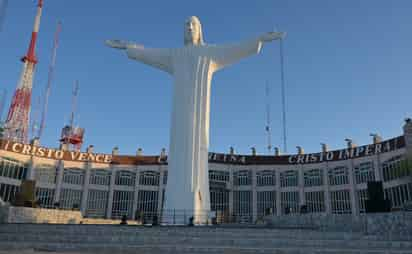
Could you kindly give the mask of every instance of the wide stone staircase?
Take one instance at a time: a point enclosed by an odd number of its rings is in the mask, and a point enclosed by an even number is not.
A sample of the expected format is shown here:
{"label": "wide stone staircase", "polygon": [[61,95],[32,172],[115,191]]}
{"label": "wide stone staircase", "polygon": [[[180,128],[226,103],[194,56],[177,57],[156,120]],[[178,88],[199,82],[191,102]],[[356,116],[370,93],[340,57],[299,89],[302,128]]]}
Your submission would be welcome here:
{"label": "wide stone staircase", "polygon": [[29,249],[41,252],[60,252],[112,254],[122,253],[142,253],[146,254],[187,253],[195,254],[206,253],[210,254],[215,253],[233,254],[238,253],[280,253],[285,254],[292,253],[297,254],[326,253],[330,254],[361,253],[393,253],[412,254],[412,240],[397,241],[383,240],[378,236],[368,235],[358,232],[323,232],[319,230],[307,229],[277,229],[245,227],[226,227],[222,226],[212,227],[207,226],[199,227],[149,227],[130,225],[63,225],[41,224],[0,224],[0,251],[9,251],[15,253]]}

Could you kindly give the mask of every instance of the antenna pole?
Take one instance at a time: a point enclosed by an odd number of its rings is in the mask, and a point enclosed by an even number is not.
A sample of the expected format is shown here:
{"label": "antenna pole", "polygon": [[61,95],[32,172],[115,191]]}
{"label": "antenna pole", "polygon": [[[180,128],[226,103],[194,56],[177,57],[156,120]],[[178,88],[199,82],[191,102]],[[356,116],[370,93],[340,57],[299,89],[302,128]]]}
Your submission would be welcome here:
{"label": "antenna pole", "polygon": [[285,86],[284,67],[284,59],[283,44],[283,40],[281,37],[280,42],[280,58],[281,78],[281,86],[282,106],[282,115],[283,135],[283,148],[284,152],[287,152],[287,140],[286,121],[286,103]]}
{"label": "antenna pole", "polygon": [[266,82],[265,92],[266,106],[266,125],[265,129],[267,136],[267,145],[268,153],[270,156],[272,149],[271,130],[270,109],[270,91],[268,82]]}
{"label": "antenna pole", "polygon": [[48,78],[46,92],[44,98],[44,102],[42,112],[40,125],[38,133],[38,138],[40,139],[43,133],[45,126],[46,117],[48,106],[48,102],[51,90],[51,86],[53,78],[55,65],[56,61],[57,50],[59,41],[59,36],[61,29],[61,24],[62,23],[58,22],[55,34],[52,54],[51,61],[49,68]]}

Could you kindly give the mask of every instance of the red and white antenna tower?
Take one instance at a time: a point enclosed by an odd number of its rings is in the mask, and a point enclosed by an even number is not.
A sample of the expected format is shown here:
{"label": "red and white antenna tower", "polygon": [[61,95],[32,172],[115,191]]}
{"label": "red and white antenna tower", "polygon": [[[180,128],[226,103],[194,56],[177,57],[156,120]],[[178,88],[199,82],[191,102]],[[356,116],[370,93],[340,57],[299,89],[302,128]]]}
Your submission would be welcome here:
{"label": "red and white antenna tower", "polygon": [[51,61],[49,68],[48,78],[46,92],[45,91],[44,101],[41,118],[40,122],[40,126],[37,135],[37,139],[38,137],[39,141],[43,133],[45,126],[46,117],[48,105],[48,101],[50,94],[51,90],[51,86],[53,78],[54,71],[56,60],[57,51],[59,40],[59,36],[61,29],[61,24],[62,23],[58,22],[55,34],[52,54]]}
{"label": "red and white antenna tower", "polygon": [[39,30],[43,4],[43,0],[38,0],[37,13],[35,18],[34,27],[31,37],[31,39],[27,54],[21,59],[23,63],[23,67],[19,82],[16,89],[10,106],[5,125],[4,137],[16,141],[26,143],[28,142],[29,120],[30,110],[33,79],[36,63],[37,65],[37,58],[35,52],[37,37]]}

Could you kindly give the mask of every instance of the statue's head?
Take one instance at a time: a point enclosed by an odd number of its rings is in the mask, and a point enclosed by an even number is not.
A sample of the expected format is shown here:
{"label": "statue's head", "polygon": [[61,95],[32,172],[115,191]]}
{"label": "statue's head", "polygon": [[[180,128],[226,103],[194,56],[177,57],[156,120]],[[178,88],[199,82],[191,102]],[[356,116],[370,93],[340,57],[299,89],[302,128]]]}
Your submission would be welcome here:
{"label": "statue's head", "polygon": [[187,45],[200,45],[204,44],[201,24],[199,18],[195,16],[191,16],[185,21],[184,34],[184,44]]}

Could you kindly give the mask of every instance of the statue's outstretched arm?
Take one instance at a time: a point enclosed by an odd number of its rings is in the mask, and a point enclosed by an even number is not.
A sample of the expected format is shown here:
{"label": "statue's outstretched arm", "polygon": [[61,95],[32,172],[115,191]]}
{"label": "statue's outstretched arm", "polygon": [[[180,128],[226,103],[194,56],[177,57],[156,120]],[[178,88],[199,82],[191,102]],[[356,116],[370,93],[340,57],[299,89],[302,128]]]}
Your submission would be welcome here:
{"label": "statue's outstretched arm", "polygon": [[173,71],[170,50],[168,49],[144,48],[144,46],[129,42],[120,40],[108,40],[104,42],[108,46],[117,49],[125,50],[129,58],[139,61],[143,63],[170,73],[174,72]]}
{"label": "statue's outstretched arm", "polygon": [[261,49],[263,43],[283,38],[285,33],[272,32],[263,34],[256,39],[236,44],[231,45],[217,46],[213,51],[213,59],[217,70],[221,69],[227,66],[235,63],[246,57],[259,53]]}

